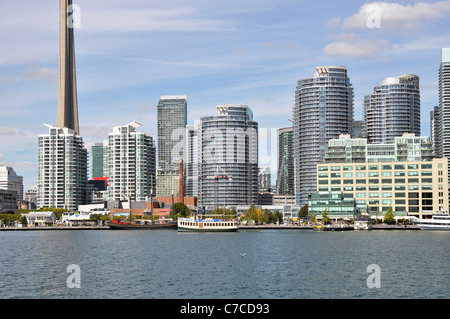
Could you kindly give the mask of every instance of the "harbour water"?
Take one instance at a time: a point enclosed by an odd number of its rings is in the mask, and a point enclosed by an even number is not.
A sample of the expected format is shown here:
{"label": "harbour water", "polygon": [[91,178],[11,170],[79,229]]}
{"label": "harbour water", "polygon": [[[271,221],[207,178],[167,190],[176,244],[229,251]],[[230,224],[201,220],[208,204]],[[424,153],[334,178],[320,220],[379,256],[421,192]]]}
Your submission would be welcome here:
{"label": "harbour water", "polygon": [[[236,233],[181,233],[171,230],[130,231],[94,230],[65,231],[0,232],[0,299],[54,299],[104,298],[141,299],[155,298],[174,299],[221,299],[225,298],[268,299],[372,299],[397,298],[446,299],[450,297],[450,274],[448,270],[450,239],[450,232],[406,231],[398,230],[386,231],[316,232],[309,230],[241,230]],[[368,288],[368,279],[373,273],[367,270],[370,265],[379,265],[379,287]],[[68,268],[70,264],[79,267],[78,278],[79,288],[70,288],[68,283],[73,273]]]}

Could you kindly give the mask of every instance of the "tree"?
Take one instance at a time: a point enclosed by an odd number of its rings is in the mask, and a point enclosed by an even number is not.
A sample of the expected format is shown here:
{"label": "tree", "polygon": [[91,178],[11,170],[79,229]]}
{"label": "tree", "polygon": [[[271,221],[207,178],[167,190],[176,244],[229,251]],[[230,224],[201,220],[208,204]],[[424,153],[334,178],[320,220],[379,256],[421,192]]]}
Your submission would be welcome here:
{"label": "tree", "polygon": [[329,223],[330,221],[329,215],[327,209],[325,209],[325,210],[322,214],[322,222],[325,224]]}
{"label": "tree", "polygon": [[174,204],[173,209],[174,216],[178,216],[182,218],[185,218],[189,216],[190,214],[190,209],[184,203],[178,202]]}
{"label": "tree", "polygon": [[302,206],[298,213],[298,217],[300,218],[307,219],[308,217],[308,206],[307,204],[303,206]]}
{"label": "tree", "polygon": [[283,215],[284,214],[280,213],[277,209],[274,214],[274,221],[277,222],[282,223],[283,221]]}
{"label": "tree", "polygon": [[395,223],[395,220],[393,212],[392,206],[389,206],[389,207],[384,216],[384,222],[388,224],[392,224]]}

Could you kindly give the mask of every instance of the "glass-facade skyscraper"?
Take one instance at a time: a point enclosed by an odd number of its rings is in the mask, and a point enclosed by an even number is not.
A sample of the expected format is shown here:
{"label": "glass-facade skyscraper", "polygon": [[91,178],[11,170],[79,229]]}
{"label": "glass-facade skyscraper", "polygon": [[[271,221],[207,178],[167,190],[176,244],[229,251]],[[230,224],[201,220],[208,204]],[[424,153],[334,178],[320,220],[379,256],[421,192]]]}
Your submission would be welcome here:
{"label": "glass-facade skyscraper", "polygon": [[199,174],[198,206],[208,208],[256,204],[258,201],[258,123],[253,120],[253,113],[247,105],[218,105],[217,110],[217,115],[202,117],[198,127],[198,135],[199,151],[198,156]]}
{"label": "glass-facade skyscraper", "polygon": [[294,171],[293,142],[293,127],[287,127],[278,129],[278,167],[277,176],[276,193],[282,195],[294,195]]}
{"label": "glass-facade skyscraper", "polygon": [[322,161],[325,155],[328,141],[339,137],[340,134],[352,134],[354,113],[353,106],[354,92],[348,76],[346,67],[338,66],[318,66],[313,77],[302,79],[298,81],[295,93],[293,136],[294,165],[295,177],[295,195],[301,193],[301,202],[306,203],[308,193],[316,190],[316,165]]}
{"label": "glass-facade skyscraper", "polygon": [[178,190],[179,164],[180,158],[184,160],[184,155],[187,119],[187,95],[169,95],[160,97],[157,108],[158,142],[158,156],[157,185],[157,197],[163,197],[178,196]]}
{"label": "glass-facade skyscraper", "polygon": [[417,75],[408,74],[395,77],[389,77],[382,80],[381,84],[374,87],[373,93],[364,97],[364,133],[370,143],[383,144],[392,143],[397,136],[401,136],[405,133],[413,133],[419,137],[421,133],[421,122],[419,77]]}

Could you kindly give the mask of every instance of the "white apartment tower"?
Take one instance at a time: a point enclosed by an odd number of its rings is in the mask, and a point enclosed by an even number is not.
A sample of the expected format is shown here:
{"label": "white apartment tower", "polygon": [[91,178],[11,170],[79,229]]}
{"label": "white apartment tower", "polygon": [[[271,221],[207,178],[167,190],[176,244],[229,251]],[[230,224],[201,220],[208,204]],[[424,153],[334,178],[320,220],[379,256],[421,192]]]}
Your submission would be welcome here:
{"label": "white apartment tower", "polygon": [[150,196],[150,192],[155,189],[156,181],[155,171],[156,169],[156,151],[152,136],[135,130],[142,125],[136,122],[132,122],[126,125],[114,127],[112,132],[108,134],[107,159],[107,167],[105,167],[105,176],[109,177],[108,195],[107,193],[108,200],[127,200],[129,196],[132,201],[143,201]]}
{"label": "white apartment tower", "polygon": [[45,207],[64,208],[73,211],[77,209],[79,204],[84,204],[86,199],[87,167],[87,150],[84,146],[82,138],[72,129],[46,125],[49,129],[49,133],[39,135],[38,140],[38,207]]}

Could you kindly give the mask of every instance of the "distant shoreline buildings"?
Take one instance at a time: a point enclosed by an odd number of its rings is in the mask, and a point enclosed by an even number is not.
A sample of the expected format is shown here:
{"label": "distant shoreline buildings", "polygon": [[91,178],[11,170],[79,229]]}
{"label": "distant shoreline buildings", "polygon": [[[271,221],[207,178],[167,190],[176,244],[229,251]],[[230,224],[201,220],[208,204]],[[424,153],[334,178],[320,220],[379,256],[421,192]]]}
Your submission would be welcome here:
{"label": "distant shoreline buildings", "polygon": [[[187,125],[187,95],[161,95],[157,107],[158,139],[137,130],[140,124],[135,122],[113,128],[107,139],[92,146],[90,181],[88,177],[88,153],[79,131],[73,30],[67,26],[67,8],[73,1],[60,0],[60,47],[57,126],[47,125],[49,132],[38,136],[38,183],[30,198],[37,194],[37,207],[55,207],[76,211],[78,206],[94,202],[119,209],[120,202],[135,202],[132,207],[140,206],[153,209],[153,204],[137,204],[157,199],[163,204],[157,209],[166,210],[179,200],[197,211],[209,211],[217,207],[232,207],[240,209],[245,206],[285,202],[291,212],[306,204],[310,195],[319,192],[341,192],[342,198],[353,196],[355,207],[373,213],[382,213],[391,205],[398,214],[429,215],[432,210],[448,210],[448,170],[448,159],[450,154],[450,48],[442,48],[439,72],[439,103],[430,114],[431,123],[430,138],[421,136],[419,76],[412,74],[386,78],[364,98],[363,121],[354,121],[354,89],[345,66],[317,66],[312,77],[298,79],[294,94],[292,126],[278,129],[276,162],[277,168],[276,189],[272,189],[269,169],[258,166],[258,126],[250,106],[237,104],[217,105],[217,115],[204,116],[194,125]],[[17,191],[17,197],[23,197],[23,189]]]}

